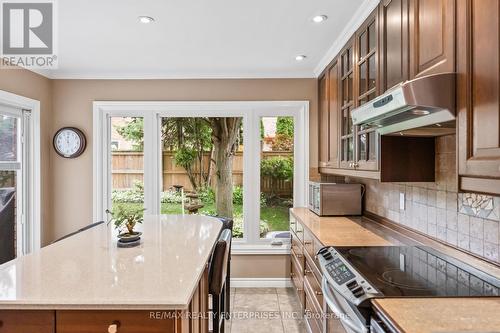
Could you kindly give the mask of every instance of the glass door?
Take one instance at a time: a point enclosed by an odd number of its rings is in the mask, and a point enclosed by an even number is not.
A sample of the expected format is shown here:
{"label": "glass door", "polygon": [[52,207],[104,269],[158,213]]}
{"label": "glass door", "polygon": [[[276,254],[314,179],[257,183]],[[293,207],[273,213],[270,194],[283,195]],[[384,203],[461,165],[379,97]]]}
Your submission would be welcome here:
{"label": "glass door", "polygon": [[[144,158],[144,117],[122,116],[111,116],[109,119],[109,140],[107,149],[109,153],[109,179],[111,198],[108,208],[114,215],[127,214],[133,214],[144,215],[145,211]],[[135,228],[139,231],[143,228],[139,225]]]}
{"label": "glass door", "polygon": [[30,176],[28,164],[29,148],[29,140],[27,136],[29,131],[30,117],[29,111],[25,111],[0,105],[0,264],[13,259],[18,256],[30,252],[29,243],[30,231],[26,222],[29,217],[27,208],[29,203],[30,184],[29,182]]}
{"label": "glass door", "polygon": [[[356,64],[357,68],[358,82],[357,102],[356,106],[360,106],[375,98],[377,94],[377,48],[376,23],[375,17],[358,31],[356,39],[357,43],[357,60]],[[356,129],[356,168],[364,170],[378,170],[377,156],[378,142],[379,138],[375,127],[358,126]]]}
{"label": "glass door", "polygon": [[340,145],[341,153],[340,168],[352,168],[354,161],[354,127],[352,122],[351,113],[354,106],[353,93],[353,78],[354,74],[353,67],[353,47],[352,42],[341,54],[340,58],[341,62],[341,78],[340,82],[341,88],[341,127],[341,134]]}

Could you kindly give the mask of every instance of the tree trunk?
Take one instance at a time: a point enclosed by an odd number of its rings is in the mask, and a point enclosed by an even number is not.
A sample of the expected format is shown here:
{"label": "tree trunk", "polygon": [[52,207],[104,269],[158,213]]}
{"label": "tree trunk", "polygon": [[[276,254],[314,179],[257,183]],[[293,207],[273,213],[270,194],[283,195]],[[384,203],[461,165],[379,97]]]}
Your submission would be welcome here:
{"label": "tree trunk", "polygon": [[241,118],[210,118],[212,129],[212,136],[214,144],[215,169],[216,183],[216,210],[218,215],[226,217],[233,218],[233,179],[232,174],[234,153],[237,149],[239,130],[241,123]]}

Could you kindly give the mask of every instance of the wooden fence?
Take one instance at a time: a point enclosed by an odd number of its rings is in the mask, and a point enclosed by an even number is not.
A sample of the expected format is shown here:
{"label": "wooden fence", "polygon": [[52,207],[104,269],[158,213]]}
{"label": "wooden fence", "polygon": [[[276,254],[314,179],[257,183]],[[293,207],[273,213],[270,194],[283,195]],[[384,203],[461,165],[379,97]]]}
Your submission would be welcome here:
{"label": "wooden fence", "polygon": [[[144,165],[142,152],[112,152],[112,183],[113,189],[125,189],[132,188],[136,181],[143,182],[143,175]],[[163,152],[163,191],[170,189],[174,185],[181,185],[187,190],[193,190],[186,171],[181,167],[176,165],[174,161],[174,152]],[[291,196],[293,189],[292,183],[279,180],[273,180],[268,177],[261,177],[261,191],[265,193],[273,192],[278,195],[283,196]],[[234,185],[243,185],[243,152],[237,152],[233,161],[233,181]],[[278,156],[289,157],[294,154],[291,152],[262,152],[262,159]],[[210,156],[207,154],[203,159],[204,167],[208,165]],[[199,175],[199,173],[194,174]]]}

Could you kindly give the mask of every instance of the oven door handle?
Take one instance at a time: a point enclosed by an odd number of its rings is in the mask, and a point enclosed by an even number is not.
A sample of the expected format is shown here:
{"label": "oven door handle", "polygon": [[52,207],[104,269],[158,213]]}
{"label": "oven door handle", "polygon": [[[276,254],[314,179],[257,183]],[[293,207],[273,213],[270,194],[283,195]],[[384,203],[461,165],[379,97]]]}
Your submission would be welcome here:
{"label": "oven door handle", "polygon": [[339,319],[343,323],[351,329],[357,333],[367,333],[368,329],[363,325],[358,325],[344,313],[340,310],[333,300],[335,298],[330,288],[326,277],[323,275],[322,284],[322,290],[324,295],[324,299],[331,310]]}

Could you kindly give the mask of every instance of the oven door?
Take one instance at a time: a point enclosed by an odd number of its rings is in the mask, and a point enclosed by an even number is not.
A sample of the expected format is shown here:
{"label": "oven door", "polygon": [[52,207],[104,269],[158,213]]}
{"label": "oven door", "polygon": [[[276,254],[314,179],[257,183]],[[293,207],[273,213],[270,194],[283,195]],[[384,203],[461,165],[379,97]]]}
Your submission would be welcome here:
{"label": "oven door", "polygon": [[322,289],[324,297],[325,313],[328,315],[325,321],[326,325],[326,333],[333,333],[342,332],[351,333],[369,333],[368,324],[365,318],[361,315],[356,307],[349,302],[339,293],[333,288],[330,285],[325,277],[323,277],[322,284]]}

